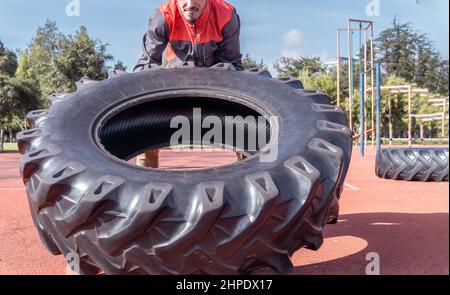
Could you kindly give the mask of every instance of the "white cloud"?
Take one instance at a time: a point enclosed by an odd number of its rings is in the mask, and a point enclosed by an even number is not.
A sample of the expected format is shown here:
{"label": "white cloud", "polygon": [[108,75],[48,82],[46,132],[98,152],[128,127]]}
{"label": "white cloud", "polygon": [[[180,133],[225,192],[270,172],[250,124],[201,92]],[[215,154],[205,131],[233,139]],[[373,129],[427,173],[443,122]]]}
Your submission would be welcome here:
{"label": "white cloud", "polygon": [[282,46],[283,44],[281,55],[284,57],[300,57],[301,53],[301,47],[304,35],[304,33],[303,32],[298,30],[293,29],[283,34],[282,39]]}

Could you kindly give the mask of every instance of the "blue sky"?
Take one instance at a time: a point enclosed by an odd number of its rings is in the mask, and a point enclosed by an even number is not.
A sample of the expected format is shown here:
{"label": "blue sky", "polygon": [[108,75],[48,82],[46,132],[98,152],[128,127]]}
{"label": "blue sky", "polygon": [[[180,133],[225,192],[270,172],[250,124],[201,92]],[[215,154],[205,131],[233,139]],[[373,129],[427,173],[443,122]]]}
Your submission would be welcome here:
{"label": "blue sky", "polygon": [[[400,22],[411,22],[421,33],[427,33],[443,56],[449,58],[449,0],[321,0],[312,1],[300,0],[229,0],[237,9],[242,21],[241,41],[242,53],[249,53],[256,59],[263,59],[266,64],[271,64],[283,55],[302,56],[320,56],[324,61],[334,60],[336,56],[336,28],[345,26],[347,18],[360,18],[375,21],[375,34],[386,28],[396,16]],[[91,36],[109,44],[109,52],[118,60],[122,60],[130,71],[141,53],[141,41],[148,19],[161,0],[80,0],[80,16],[70,17],[66,15],[66,6],[73,0],[0,0],[0,38],[8,48],[22,49],[27,46],[39,25],[43,25],[47,19],[54,20],[62,32],[73,35],[81,24],[86,26]],[[380,1],[380,15],[372,17],[366,16],[366,6],[371,1]]]}

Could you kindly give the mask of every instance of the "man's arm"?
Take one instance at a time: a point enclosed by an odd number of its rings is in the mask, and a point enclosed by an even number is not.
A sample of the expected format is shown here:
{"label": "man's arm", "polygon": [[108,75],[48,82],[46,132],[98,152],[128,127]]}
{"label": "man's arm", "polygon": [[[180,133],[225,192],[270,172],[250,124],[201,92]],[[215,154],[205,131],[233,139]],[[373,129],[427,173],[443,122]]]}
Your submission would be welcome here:
{"label": "man's arm", "polygon": [[236,11],[233,11],[232,17],[229,23],[225,27],[223,31],[223,41],[219,44],[219,48],[216,53],[216,60],[219,62],[231,63],[239,71],[245,70],[242,64],[242,55],[240,49],[240,19]]}
{"label": "man's arm", "polygon": [[151,68],[152,64],[161,65],[162,63],[162,55],[168,43],[169,29],[167,24],[163,16],[158,9],[153,16],[149,20],[148,28],[147,32],[143,38],[143,54],[137,63],[133,71],[136,72]]}

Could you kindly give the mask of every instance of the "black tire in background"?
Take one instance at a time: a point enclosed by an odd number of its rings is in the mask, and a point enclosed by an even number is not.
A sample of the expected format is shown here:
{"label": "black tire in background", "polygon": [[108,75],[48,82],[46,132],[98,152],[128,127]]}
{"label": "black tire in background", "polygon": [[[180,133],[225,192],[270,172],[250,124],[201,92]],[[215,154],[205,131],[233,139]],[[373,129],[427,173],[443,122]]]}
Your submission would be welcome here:
{"label": "black tire in background", "polygon": [[392,148],[390,149],[383,149],[377,154],[376,161],[376,175],[381,178],[397,180],[432,182],[440,182],[449,180],[449,148]]}
{"label": "black tire in background", "polygon": [[[283,274],[292,267],[289,257],[301,247],[318,249],[323,241],[322,231],[325,223],[337,221],[339,199],[351,156],[352,141],[345,114],[341,109],[324,102],[328,100],[324,94],[305,90],[292,80],[270,78],[270,72],[258,70],[242,72],[229,71],[229,66],[222,64],[209,69],[188,68],[156,70],[131,74],[122,74],[101,82],[86,80],[80,82],[76,93],[51,95],[52,109],[31,112],[27,117],[30,129],[17,135],[20,151],[23,155],[20,168],[26,187],[31,210],[42,239],[53,253],[75,253],[80,256],[82,274],[135,274],[248,274],[266,267]],[[163,131],[172,116],[183,111],[180,103],[158,114],[153,107],[173,98],[195,101],[195,96],[211,100],[204,115],[213,114],[221,116],[243,112],[278,116],[278,126],[271,126],[271,135],[278,135],[278,157],[274,162],[260,162],[263,151],[241,162],[213,169],[193,171],[166,171],[131,166],[125,160],[146,149],[166,144]],[[152,134],[148,140],[139,141],[143,131]],[[216,103],[230,105],[218,111]]]}

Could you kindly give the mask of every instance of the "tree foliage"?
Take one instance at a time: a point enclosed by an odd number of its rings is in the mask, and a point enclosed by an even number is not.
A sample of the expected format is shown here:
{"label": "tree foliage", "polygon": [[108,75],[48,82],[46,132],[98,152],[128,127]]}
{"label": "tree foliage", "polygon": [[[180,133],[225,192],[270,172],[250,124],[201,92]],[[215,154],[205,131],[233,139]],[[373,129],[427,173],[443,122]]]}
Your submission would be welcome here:
{"label": "tree foliage", "polygon": [[323,71],[315,74],[310,74],[309,70],[305,69],[305,70],[301,71],[298,77],[302,82],[306,89],[313,89],[318,90],[329,95],[331,99],[333,104],[336,104],[337,97],[336,92],[337,94],[337,89],[336,82],[329,74]]}
{"label": "tree foliage", "polygon": [[[24,119],[27,113],[31,110],[46,107],[47,102],[46,98],[53,93],[75,91],[75,82],[84,77],[100,80],[107,77],[108,68],[107,63],[114,58],[107,53],[107,45],[98,40],[94,40],[89,36],[86,28],[82,26],[74,35],[65,35],[58,30],[55,22],[47,21],[44,26],[38,28],[36,34],[27,48],[19,53],[19,60],[14,52],[8,49],[0,41],[0,130],[13,132],[24,128]],[[0,150],[2,139],[0,137]]]}
{"label": "tree foliage", "polygon": [[118,60],[114,66],[114,70],[119,70],[126,71],[127,69],[127,68],[123,63],[122,61]]}
{"label": "tree foliage", "polygon": [[0,41],[0,74],[11,76],[13,76],[16,70],[17,66],[17,58],[16,54],[12,51],[6,48],[5,47],[1,40]]}
{"label": "tree foliage", "polygon": [[[42,108],[41,100],[39,98],[39,91],[33,81],[18,79],[17,77],[0,74],[0,134],[4,134],[4,130],[8,130],[12,131],[17,130],[22,130],[25,128],[24,123],[24,119],[27,113],[32,110]],[[3,144],[3,138],[0,138],[0,150],[2,150]]]}
{"label": "tree foliage", "polygon": [[242,59],[242,64],[244,68],[248,70],[256,68],[265,68],[266,66],[263,61],[262,58],[260,62],[258,62],[249,55],[250,54],[245,54]]}
{"label": "tree foliage", "polygon": [[378,61],[382,64],[384,71],[390,75],[394,75],[403,78],[407,81],[418,84],[416,86],[427,88],[433,92],[437,92],[443,95],[448,95],[448,79],[445,81],[445,74],[448,78],[448,63],[442,59],[439,53],[435,48],[434,44],[426,34],[422,34],[416,31],[410,23],[400,24],[394,19],[392,26],[381,32],[379,38],[376,39],[376,47],[378,54]]}
{"label": "tree foliage", "polygon": [[94,40],[89,37],[86,27],[82,26],[75,36],[68,36],[60,39],[59,53],[55,59],[57,68],[69,82],[77,81],[83,77],[88,77],[97,80],[102,80],[107,78],[107,68],[106,63],[114,58],[111,55],[107,54],[107,44],[104,44],[98,40]]}
{"label": "tree foliage", "polygon": [[281,77],[298,77],[302,71],[307,71],[311,74],[319,73],[325,70],[325,67],[323,66],[319,57],[314,57],[310,58],[306,57],[299,58],[283,57],[274,63],[274,67],[277,71]]}
{"label": "tree foliage", "polygon": [[84,77],[88,77],[92,79],[102,79],[106,78],[108,69],[107,62],[113,59],[111,55],[107,54],[107,44],[103,44],[101,41],[90,38],[86,28],[82,26],[74,36],[70,35],[65,35],[60,32],[54,22],[47,21],[43,27],[39,27],[36,34],[27,50],[21,52],[17,72],[17,77],[22,78],[31,79],[38,84],[44,98],[53,93],[72,91],[75,89],[75,82]]}

